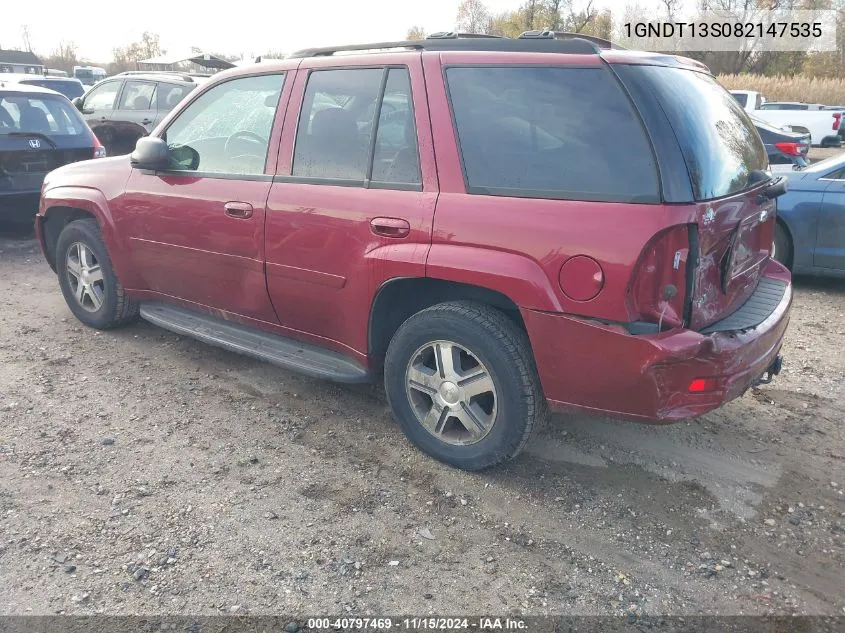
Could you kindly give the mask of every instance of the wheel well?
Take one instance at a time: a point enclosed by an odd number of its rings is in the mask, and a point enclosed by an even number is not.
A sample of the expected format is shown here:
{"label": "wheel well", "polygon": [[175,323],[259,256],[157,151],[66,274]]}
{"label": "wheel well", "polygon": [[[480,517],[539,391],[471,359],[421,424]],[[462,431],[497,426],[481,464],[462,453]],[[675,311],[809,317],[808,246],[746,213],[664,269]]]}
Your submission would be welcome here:
{"label": "wheel well", "polygon": [[42,227],[45,245],[45,254],[49,264],[54,271],[56,270],[56,264],[55,251],[58,239],[61,232],[67,224],[74,220],[90,218],[96,217],[89,212],[84,210],[72,207],[57,206],[49,208],[46,212]]}
{"label": "wheel well", "polygon": [[368,341],[369,353],[377,365],[381,364],[393,335],[402,323],[415,313],[437,304],[457,300],[470,300],[492,306],[502,311],[525,331],[525,326],[517,305],[504,294],[482,287],[436,279],[424,278],[403,278],[388,281],[379,290],[372,304]]}

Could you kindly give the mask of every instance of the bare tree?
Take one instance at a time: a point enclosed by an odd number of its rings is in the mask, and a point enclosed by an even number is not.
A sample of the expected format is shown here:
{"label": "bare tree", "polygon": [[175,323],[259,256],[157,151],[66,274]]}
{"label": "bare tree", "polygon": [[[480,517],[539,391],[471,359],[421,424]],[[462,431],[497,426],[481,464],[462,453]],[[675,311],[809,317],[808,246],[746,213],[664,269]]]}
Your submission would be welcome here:
{"label": "bare tree", "polygon": [[681,4],[681,0],[661,0],[661,4],[662,4],[665,10],[666,16],[670,21],[675,19],[677,11]]}
{"label": "bare tree", "polygon": [[425,39],[426,35],[425,30],[421,27],[415,25],[408,30],[406,36],[406,40],[421,40]]}
{"label": "bare tree", "polygon": [[26,24],[22,26],[22,38],[25,51],[32,53],[31,37],[30,28]]}
{"label": "bare tree", "polygon": [[486,34],[490,32],[492,25],[492,21],[491,16],[487,8],[481,0],[462,0],[457,12],[456,27],[459,32]]}
{"label": "bare tree", "polygon": [[562,26],[562,21],[561,12],[564,5],[570,4],[570,0],[548,0],[546,7],[546,12],[549,14],[547,26],[550,30],[555,31],[561,30]]}
{"label": "bare tree", "polygon": [[528,0],[524,6],[524,26],[526,30],[531,30],[535,28],[534,23],[537,16],[537,4],[536,0]]}

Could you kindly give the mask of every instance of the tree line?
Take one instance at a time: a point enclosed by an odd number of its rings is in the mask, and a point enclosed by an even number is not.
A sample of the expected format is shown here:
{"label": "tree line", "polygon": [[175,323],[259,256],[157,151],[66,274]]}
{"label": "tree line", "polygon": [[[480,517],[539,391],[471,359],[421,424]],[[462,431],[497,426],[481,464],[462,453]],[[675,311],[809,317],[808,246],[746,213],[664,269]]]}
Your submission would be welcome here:
{"label": "tree line", "polygon": [[[137,62],[147,59],[161,56],[166,54],[166,50],[161,47],[159,34],[145,31],[139,40],[122,47],[115,47],[112,51],[112,59],[108,62],[84,59],[79,54],[78,46],[73,42],[62,41],[47,55],[39,55],[43,65],[47,68],[62,70],[71,74],[74,66],[83,65],[102,66],[110,75],[137,69]],[[30,43],[29,27],[24,25],[23,30],[24,48],[33,53]],[[210,53],[216,57],[230,61],[238,58],[230,55],[218,53]],[[197,53],[207,52],[192,46],[191,53]]]}
{"label": "tree line", "polygon": [[[820,78],[841,78],[845,72],[845,0],[691,0],[698,12],[717,11],[739,17],[751,15],[760,10],[835,10],[837,14],[837,51],[809,53],[796,51],[778,52],[753,50],[718,52],[691,52],[685,54],[706,64],[716,74],[728,73],[733,74],[746,73],[770,76],[788,76],[801,75]],[[454,28],[459,32],[515,37],[524,31],[541,30],[588,34],[610,40],[622,40],[622,33],[614,31],[614,21],[609,10],[597,8],[594,0],[527,0],[513,10],[493,14],[481,0],[462,0],[458,6]],[[623,10],[622,19],[616,21],[617,25],[630,21],[674,20],[681,16],[684,9],[684,0],[662,0],[646,8],[635,0],[630,0]],[[422,27],[414,26],[405,33],[408,40],[422,39],[427,35]]]}

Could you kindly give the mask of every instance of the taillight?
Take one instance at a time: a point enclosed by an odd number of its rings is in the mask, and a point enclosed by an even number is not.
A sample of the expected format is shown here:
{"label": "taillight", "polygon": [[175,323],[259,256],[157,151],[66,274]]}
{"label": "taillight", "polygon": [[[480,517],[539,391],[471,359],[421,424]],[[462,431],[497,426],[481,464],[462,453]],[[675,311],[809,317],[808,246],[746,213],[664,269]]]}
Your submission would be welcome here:
{"label": "taillight", "polygon": [[841,112],[836,112],[834,113],[833,114],[834,120],[832,128],[833,130],[837,131],[839,130],[842,114]]}
{"label": "taillight", "polygon": [[779,142],[775,143],[775,147],[784,153],[793,156],[801,156],[801,144],[794,142]]}
{"label": "taillight", "polygon": [[710,378],[696,378],[689,383],[688,390],[691,393],[702,393],[715,390],[718,385],[716,379]]}
{"label": "taillight", "polygon": [[107,156],[107,153],[105,148],[100,142],[98,138],[94,134],[94,141],[93,158],[97,159],[98,158],[103,158]]}
{"label": "taillight", "polygon": [[686,225],[678,225],[665,230],[660,233],[651,240],[644,250],[637,265],[630,291],[631,307],[635,320],[644,321],[658,325],[658,331],[684,325],[688,290],[688,274],[687,267],[690,262],[690,228]]}

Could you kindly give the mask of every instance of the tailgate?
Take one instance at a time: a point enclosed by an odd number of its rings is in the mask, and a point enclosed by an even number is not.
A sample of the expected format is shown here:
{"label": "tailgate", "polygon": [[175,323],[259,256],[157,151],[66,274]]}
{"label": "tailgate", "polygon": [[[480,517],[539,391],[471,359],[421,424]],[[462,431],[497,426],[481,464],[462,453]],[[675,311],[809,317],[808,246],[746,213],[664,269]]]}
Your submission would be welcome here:
{"label": "tailgate", "polygon": [[693,285],[690,328],[699,330],[729,315],[740,307],[756,289],[763,267],[769,258],[774,232],[776,209],[775,201],[759,195],[765,185],[728,198],[699,204],[697,208],[696,221],[698,240],[698,259]]}
{"label": "tailgate", "polygon": [[69,163],[92,158],[92,148],[54,149],[45,143],[40,143],[38,148],[31,147],[29,139],[17,137],[5,138],[0,134],[0,191],[11,191],[20,192],[39,191],[46,174],[56,168]]}

